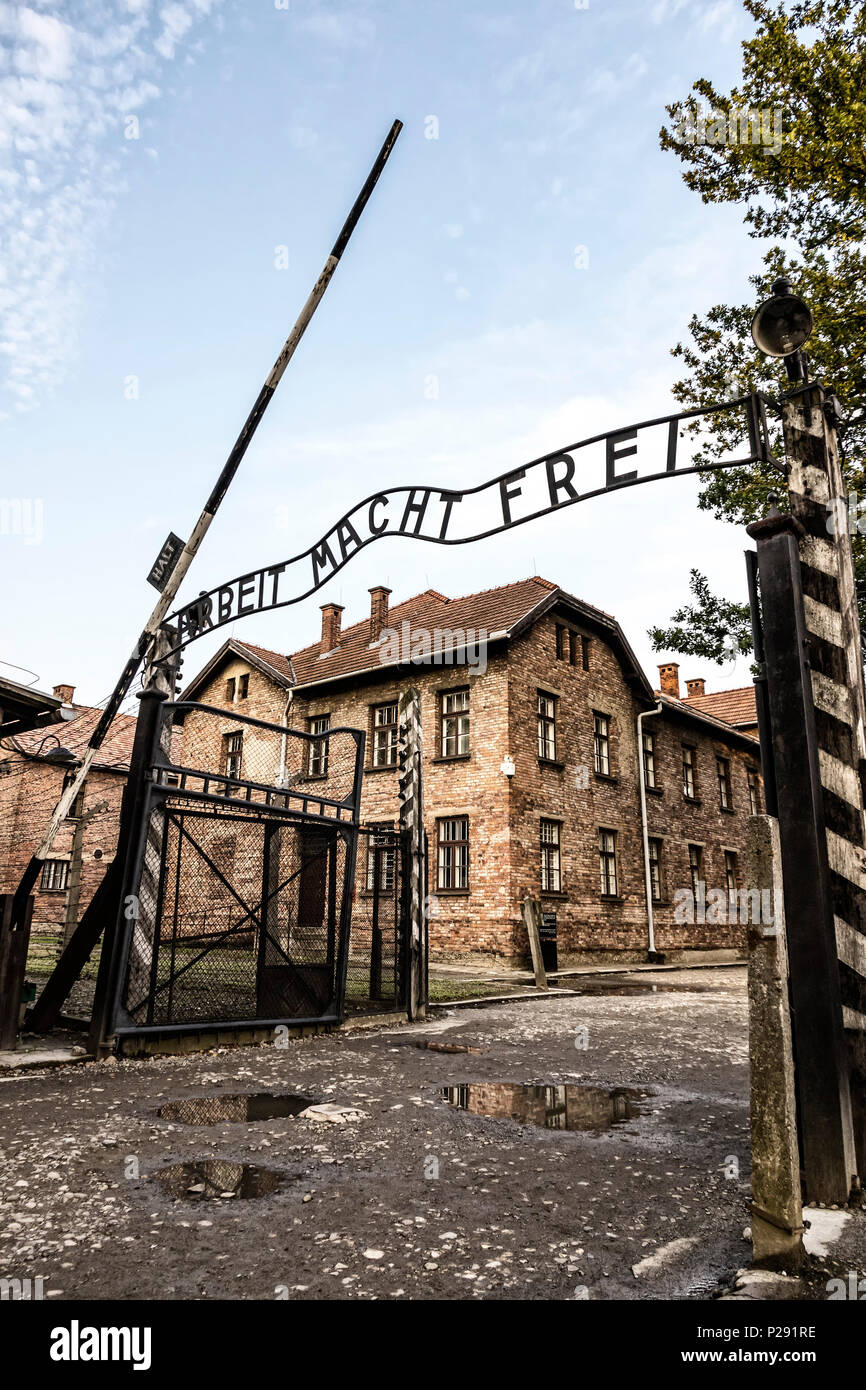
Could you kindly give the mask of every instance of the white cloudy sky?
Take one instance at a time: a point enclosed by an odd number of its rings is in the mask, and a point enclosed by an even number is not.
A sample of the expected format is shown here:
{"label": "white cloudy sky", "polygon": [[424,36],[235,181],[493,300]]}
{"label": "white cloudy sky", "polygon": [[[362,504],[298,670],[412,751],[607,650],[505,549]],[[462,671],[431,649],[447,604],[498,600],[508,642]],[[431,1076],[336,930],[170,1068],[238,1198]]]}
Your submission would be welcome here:
{"label": "white cloudy sky", "polygon": [[[394,115],[406,123],[392,161],[202,551],[182,596],[303,549],[371,489],[407,483],[469,485],[589,434],[666,412],[677,365],[668,354],[692,314],[721,299],[744,299],[761,249],[746,237],[735,209],[707,208],[683,187],[675,159],[657,149],[664,105],[702,75],[732,83],[749,22],[735,0],[592,0],[580,10],[572,0],[448,0],[421,6],[411,0],[72,0],[65,4],[0,2],[0,497],[22,503],[22,526],[0,536],[4,614],[0,670],[50,685],[68,680],[91,702],[106,696],[155,598],[144,578],[168,530],[187,534]],[[685,599],[689,567],[699,565],[725,594],[744,598],[743,533],[696,511],[696,484],[683,478],[597,500],[468,548],[447,548],[385,540],[363,552],[318,597],[346,604],[345,623],[365,616],[370,584],[388,583],[396,601],[428,586],[456,595],[538,572],[618,616],[648,671],[656,664],[645,631]],[[238,624],[237,635],[284,651],[318,635],[314,600]],[[683,664],[682,675],[706,674],[710,689],[747,681],[747,670]],[[204,640],[187,653],[185,677],[213,650]],[[575,268],[577,246],[586,247],[587,268]]]}

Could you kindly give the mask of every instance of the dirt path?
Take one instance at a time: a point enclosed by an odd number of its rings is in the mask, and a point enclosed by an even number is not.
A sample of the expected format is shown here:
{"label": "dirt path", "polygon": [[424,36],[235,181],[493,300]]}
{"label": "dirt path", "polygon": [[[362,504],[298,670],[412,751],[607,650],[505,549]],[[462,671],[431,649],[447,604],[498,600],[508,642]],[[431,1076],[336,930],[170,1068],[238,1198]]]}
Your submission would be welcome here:
{"label": "dirt path", "polygon": [[[47,1298],[369,1298],[522,1299],[698,1298],[747,1259],[748,1123],[745,980],[742,969],[668,974],[656,992],[589,995],[460,1011],[416,1028],[302,1039],[278,1048],[233,1049],[186,1057],[80,1066],[0,1082],[0,1189],[2,1196],[0,1276],[44,1278]],[[357,1108],[365,1117],[340,1124],[296,1116],[193,1128],[156,1115],[161,1104],[189,1097],[274,1090]],[[162,1167],[204,1159],[278,1169],[288,1175],[276,1191],[257,1199],[176,1197],[150,1176]],[[500,1117],[515,1107],[553,1123],[594,1124],[594,1129],[545,1128]],[[583,1088],[518,1095],[500,1083]],[[499,1113],[471,1114],[446,1100],[442,1088],[459,1086],[451,1100]],[[238,1173],[229,1166],[216,1170],[217,1186],[233,1187]],[[189,1169],[180,1190],[199,1187],[201,1174]],[[474,1050],[442,1051],[415,1045],[424,1041]]]}

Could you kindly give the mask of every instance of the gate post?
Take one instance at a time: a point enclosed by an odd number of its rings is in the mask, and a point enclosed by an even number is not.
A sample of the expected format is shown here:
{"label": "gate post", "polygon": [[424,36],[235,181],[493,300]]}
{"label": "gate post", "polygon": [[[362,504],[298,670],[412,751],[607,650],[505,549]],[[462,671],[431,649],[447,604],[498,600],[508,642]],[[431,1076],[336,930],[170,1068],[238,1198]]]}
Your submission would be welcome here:
{"label": "gate post", "polygon": [[832,906],[841,993],[843,1031],[849,1067],[854,1133],[859,1172],[866,1175],[866,845],[863,804],[866,755],[866,700],[864,696],[863,655],[848,518],[847,495],[835,431],[842,409],[831,391],[812,383],[783,402],[783,419],[791,511],[803,528],[798,539],[819,754],[820,786],[826,824]]}
{"label": "gate post", "polygon": [[407,1010],[409,1019],[423,1018],[426,1014],[427,995],[426,896],[425,842],[423,815],[422,772],[423,751],[420,695],[417,689],[411,688],[400,696],[400,742],[399,763],[400,823],[408,843],[409,857],[409,876],[404,900],[407,904],[408,928]]}
{"label": "gate post", "polygon": [[24,980],[34,902],[34,898],[31,893],[25,901],[24,909],[16,923],[14,915],[14,894],[0,894],[0,1050],[11,1050],[16,1047],[19,1029],[22,989]]}
{"label": "gate post", "polygon": [[114,901],[108,904],[88,1040],[89,1051],[97,1058],[111,1051],[109,1032],[121,984],[120,976],[126,952],[127,930],[126,904],[135,889],[138,866],[143,852],[147,816],[150,803],[148,779],[151,767],[159,759],[163,704],[173,691],[176,666],[156,665],[160,649],[169,649],[174,636],[172,629],[160,629],[152,663],[147,668],[148,685],[138,694],[140,705],[130,759],[129,772],[122,799],[115,861],[120,865],[115,882],[116,894]]}
{"label": "gate post", "polygon": [[775,775],[789,960],[802,1153],[808,1199],[833,1204],[846,1203],[857,1172],[836,949],[827,829],[819,766],[819,745],[807,650],[807,635],[798,541],[805,531],[797,519],[776,513],[746,528],[756,542],[767,687],[772,740],[765,762],[772,760]]}

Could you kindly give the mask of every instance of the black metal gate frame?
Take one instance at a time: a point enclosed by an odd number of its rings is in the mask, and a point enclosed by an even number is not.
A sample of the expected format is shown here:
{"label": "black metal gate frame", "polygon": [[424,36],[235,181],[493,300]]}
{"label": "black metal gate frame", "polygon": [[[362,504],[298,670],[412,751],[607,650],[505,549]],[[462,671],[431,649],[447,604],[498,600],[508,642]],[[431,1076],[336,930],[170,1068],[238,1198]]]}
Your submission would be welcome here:
{"label": "black metal gate frame", "polygon": [[[145,778],[135,828],[130,840],[121,901],[119,949],[111,967],[109,1016],[111,1033],[118,1037],[211,1033],[223,1028],[232,1030],[273,1028],[281,1025],[301,1027],[317,1023],[338,1023],[343,1019],[347,976],[349,936],[359,833],[359,821],[366,732],[348,727],[329,728],[326,735],[313,734],[232,712],[232,720],[312,744],[347,734],[356,746],[351,792],[343,801],[289,788],[279,788],[222,773],[206,772],[171,762],[161,745],[160,734],[165,722],[195,711],[226,718],[226,709],[194,702],[161,700],[154,723],[150,767]],[[288,824],[330,827],[345,840],[347,850],[339,925],[335,1012],[300,1018],[263,1018],[171,1024],[131,1024],[122,1000],[136,920],[126,920],[123,909],[128,897],[136,895],[144,865],[147,831],[153,811],[163,809],[165,835],[168,817],[165,802],[177,795],[205,804],[247,813],[223,819],[246,820],[276,820]],[[211,784],[225,785],[228,781],[247,790],[244,797],[213,793]],[[266,801],[252,801],[251,791],[265,792]],[[258,907],[260,914],[265,904],[264,896]],[[190,781],[201,783],[198,788],[189,786]],[[255,813],[260,807],[268,816]],[[309,807],[318,806],[318,814]]]}

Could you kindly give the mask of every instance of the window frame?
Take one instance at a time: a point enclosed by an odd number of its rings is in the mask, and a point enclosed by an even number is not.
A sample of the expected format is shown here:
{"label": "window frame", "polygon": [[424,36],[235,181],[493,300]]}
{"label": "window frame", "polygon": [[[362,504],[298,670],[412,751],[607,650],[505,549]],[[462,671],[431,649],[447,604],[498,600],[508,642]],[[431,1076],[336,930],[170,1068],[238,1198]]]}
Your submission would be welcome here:
{"label": "window frame", "polygon": [[[371,723],[371,766],[375,768],[396,768],[398,764],[399,744],[399,700],[395,699],[372,706]],[[381,723],[377,722],[380,711],[393,710],[394,719]],[[380,743],[379,734],[386,734],[386,758],[379,760]]]}
{"label": "window frame", "polygon": [[[436,821],[437,833],[437,892],[454,893],[468,893],[470,889],[470,819],[468,813],[454,816],[438,817]],[[453,827],[458,825],[465,826],[465,835],[443,835],[443,827]],[[442,880],[450,875],[451,882],[447,883]]]}
{"label": "window frame", "polygon": [[[542,894],[559,894],[563,893],[562,880],[562,821],[553,818],[541,817],[539,824],[540,864],[540,881]],[[545,839],[545,829],[555,832],[555,838]]]}
{"label": "window frame", "polygon": [[329,740],[327,736],[330,729],[330,712],[308,717],[307,722],[307,733],[314,736],[310,741],[308,747],[307,778],[325,779],[328,777],[329,753]]}
{"label": "window frame", "polygon": [[[596,776],[609,777],[613,776],[612,769],[611,729],[612,723],[611,716],[600,711],[593,710],[593,768]],[[603,721],[604,728],[601,732],[599,728],[599,721]],[[607,766],[601,766],[605,761]]]}
{"label": "window frame", "polygon": [[719,795],[719,810],[730,812],[734,810],[732,798],[731,770],[730,759],[721,754],[716,754],[717,776],[717,783]]}
{"label": "window frame", "polygon": [[[658,784],[656,776],[656,733],[642,729],[642,742],[641,751],[644,786],[646,790],[654,791],[658,789]],[[646,745],[648,739],[650,746],[648,751]]]}
{"label": "window frame", "polygon": [[[226,778],[227,788],[229,783],[242,780],[243,770],[243,730],[231,730],[225,732],[222,736],[221,774]],[[233,770],[232,761],[236,753],[238,758],[237,770]],[[237,747],[233,746],[233,740],[238,740]]]}
{"label": "window frame", "polygon": [[[469,685],[439,691],[439,758],[451,760],[471,757],[471,706]],[[446,709],[447,702],[465,696],[465,703],[452,709]],[[448,752],[448,744],[453,741],[454,751]],[[453,732],[449,732],[448,724],[453,724]],[[461,746],[465,741],[465,749],[461,750]]]}
{"label": "window frame", "polygon": [[[598,835],[599,872],[600,897],[613,899],[620,896],[620,887],[617,857],[617,830],[599,826]],[[610,846],[605,842],[610,838]]]}
{"label": "window frame", "polygon": [[703,871],[703,846],[689,842],[688,847],[688,855],[691,889],[695,901],[697,901],[699,883],[704,881],[702,877]]}
{"label": "window frame", "polygon": [[760,788],[760,776],[756,768],[747,767],[747,783],[749,799],[750,815],[757,815],[761,814]]}
{"label": "window frame", "polygon": [[[40,892],[46,892],[60,894],[65,894],[68,890],[70,859],[48,858],[44,860],[40,880]],[[62,882],[54,881],[58,877]]]}
{"label": "window frame", "polygon": [[[551,692],[538,688],[536,692],[536,714],[537,750],[539,761],[554,764],[557,760],[557,715],[558,697]],[[549,710],[542,706],[550,705]]]}
{"label": "window frame", "polygon": [[[382,849],[382,842],[375,837],[381,832],[394,833],[394,822],[383,821],[370,823],[368,828],[370,832],[367,836],[367,852],[365,870],[365,891],[371,893],[375,892],[375,871],[376,851]],[[393,894],[396,883],[396,842],[392,841],[389,848],[380,857],[380,862],[384,862],[384,872],[380,871],[379,892]]]}
{"label": "window frame", "polygon": [[684,799],[692,801],[697,801],[697,749],[695,745],[681,742],[681,782]]}
{"label": "window frame", "polygon": [[663,845],[663,840],[659,837],[648,837],[647,841],[648,847],[648,854],[651,900],[654,904],[664,902],[663,871],[662,861]]}
{"label": "window frame", "polygon": [[228,677],[225,683],[225,696],[226,702],[231,704],[235,703],[236,693],[236,677]]}
{"label": "window frame", "polygon": [[[724,858],[726,889],[728,895],[735,894],[739,891],[739,857],[736,851],[728,850],[724,850]],[[733,887],[731,884],[731,872],[733,869]]]}
{"label": "window frame", "polygon": [[249,672],[244,672],[238,677],[237,694],[238,701],[248,699],[249,695]]}

